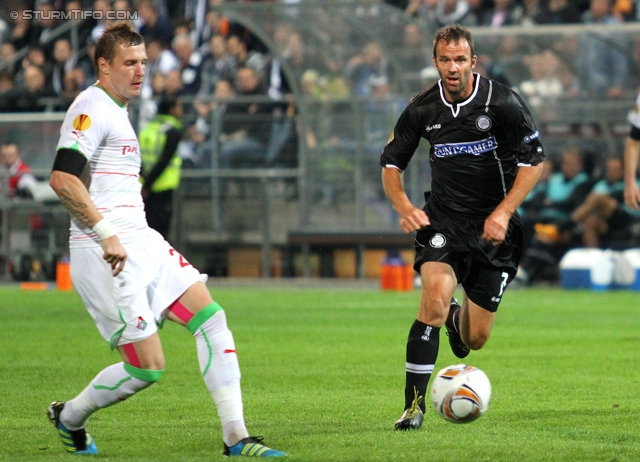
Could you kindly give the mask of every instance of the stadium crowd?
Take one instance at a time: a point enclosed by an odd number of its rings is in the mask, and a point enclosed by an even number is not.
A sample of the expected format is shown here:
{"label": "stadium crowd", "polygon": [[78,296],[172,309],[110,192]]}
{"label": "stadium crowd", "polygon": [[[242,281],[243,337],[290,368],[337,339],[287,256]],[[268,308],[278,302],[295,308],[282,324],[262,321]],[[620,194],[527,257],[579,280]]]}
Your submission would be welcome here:
{"label": "stadium crowd", "polygon": [[[122,16],[136,11],[135,28],[145,37],[148,59],[138,116],[139,130],[156,115],[156,100],[169,94],[184,100],[183,135],[179,151],[186,167],[210,167],[214,151],[219,153],[219,166],[228,167],[296,166],[296,144],[302,135],[309,148],[354,149],[347,136],[340,136],[348,123],[336,117],[330,127],[317,110],[318,129],[301,134],[296,126],[296,107],[289,95],[294,77],[305,96],[317,100],[350,95],[372,99],[365,121],[367,149],[377,153],[386,140],[389,120],[395,120],[397,114],[382,116],[375,102],[399,99],[394,94],[395,70],[377,42],[369,42],[353,55],[325,54],[309,48],[301,34],[285,23],[275,24],[271,38],[277,49],[273,53],[248,29],[224,16],[219,7],[223,0],[7,0],[0,5],[0,112],[64,111],[81,91],[94,82],[96,75],[92,60],[95,44],[108,21],[89,18],[77,23],[77,38],[69,31],[57,33],[68,21],[55,19],[54,11],[117,11]],[[640,218],[626,209],[622,232],[618,222],[604,226],[612,217],[603,215],[604,207],[593,206],[592,194],[611,196],[621,208],[621,166],[618,152],[595,155],[572,146],[549,163],[548,174],[522,209],[527,227],[527,249],[522,280],[529,282],[542,273],[546,264],[555,264],[565,250],[574,245],[598,246],[630,241]],[[508,40],[496,42],[494,55],[511,56],[500,65],[487,54],[479,54],[477,72],[516,88],[533,107],[548,98],[579,98],[585,95],[621,99],[636,91],[638,78],[631,45],[592,39],[588,35],[578,44],[555,43],[545,50],[534,50]],[[437,77],[423,46],[429,31],[450,23],[491,28],[519,25],[600,24],[612,26],[640,20],[640,0],[385,0],[414,19],[398,40],[396,58],[407,72],[418,76],[415,91],[431,86]],[[510,62],[524,78],[514,83],[502,66]],[[219,127],[212,127],[212,111],[224,114]],[[325,200],[332,200],[331,177],[326,182]],[[28,11],[41,13],[28,19]],[[285,64],[291,72],[283,73]]]}

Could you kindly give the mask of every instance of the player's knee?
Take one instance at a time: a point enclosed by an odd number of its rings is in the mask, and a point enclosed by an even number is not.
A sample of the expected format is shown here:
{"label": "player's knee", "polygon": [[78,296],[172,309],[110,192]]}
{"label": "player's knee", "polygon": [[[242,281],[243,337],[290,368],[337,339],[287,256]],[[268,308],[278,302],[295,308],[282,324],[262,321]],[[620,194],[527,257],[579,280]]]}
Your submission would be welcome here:
{"label": "player's knee", "polygon": [[215,302],[213,302],[206,306],[196,313],[191,320],[187,323],[186,327],[192,334],[196,335],[201,328],[203,328],[211,334],[219,331],[223,331],[227,330],[226,317],[221,306]]}
{"label": "player's knee", "polygon": [[164,360],[163,363],[163,367],[159,369],[144,369],[133,366],[125,362],[125,370],[133,377],[144,382],[151,384],[157,382],[161,378],[164,373]]}

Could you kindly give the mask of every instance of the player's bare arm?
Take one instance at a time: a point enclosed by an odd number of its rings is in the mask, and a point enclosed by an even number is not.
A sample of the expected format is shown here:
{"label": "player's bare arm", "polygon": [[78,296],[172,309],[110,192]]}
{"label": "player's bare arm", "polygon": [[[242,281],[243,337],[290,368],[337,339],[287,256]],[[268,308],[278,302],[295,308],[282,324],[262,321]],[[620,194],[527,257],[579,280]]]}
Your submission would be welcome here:
{"label": "player's bare arm", "polygon": [[625,204],[635,209],[640,209],[640,191],[637,185],[636,179],[636,175],[638,164],[638,160],[640,156],[640,140],[635,140],[628,136],[625,146],[624,157],[625,188],[624,193]]}
{"label": "player's bare arm", "polygon": [[382,181],[384,190],[392,205],[400,216],[400,227],[408,234],[418,230],[430,224],[429,220],[424,211],[414,206],[408,198],[404,189],[402,178],[402,174],[398,169],[391,167],[386,167],[382,169]]}
{"label": "player's bare arm", "polygon": [[[92,228],[104,218],[96,208],[91,199],[88,190],[79,178],[72,174],[57,170],[53,170],[50,180],[50,185],[56,193],[67,210],[87,227]],[[101,240],[101,244],[104,254],[104,259],[111,265],[114,277],[120,273],[124,267],[127,256],[126,252],[117,235],[114,235],[106,239]]]}
{"label": "player's bare arm", "polygon": [[500,244],[505,238],[508,227],[509,221],[516,210],[522,203],[537,182],[542,172],[543,164],[540,163],[534,166],[521,166],[518,171],[512,188],[504,199],[486,219],[484,225],[484,231],[481,238],[495,245]]}

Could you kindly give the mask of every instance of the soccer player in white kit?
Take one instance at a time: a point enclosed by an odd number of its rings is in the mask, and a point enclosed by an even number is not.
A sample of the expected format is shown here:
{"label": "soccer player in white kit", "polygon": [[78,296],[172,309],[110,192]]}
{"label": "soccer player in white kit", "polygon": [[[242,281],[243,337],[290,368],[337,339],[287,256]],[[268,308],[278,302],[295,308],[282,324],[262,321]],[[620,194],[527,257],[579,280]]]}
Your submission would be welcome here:
{"label": "soccer player in white kit", "polygon": [[224,311],[211,297],[204,283],[207,277],[192,266],[155,231],[147,226],[139,178],[141,160],[138,140],[129,120],[127,104],[130,99],[139,95],[145,71],[146,55],[143,39],[128,23],[117,23],[105,31],[97,43],[94,61],[98,71],[98,82],[81,93],[70,107],[63,122],[50,184],[72,216],[70,235],[70,253],[72,281],[104,339],[120,353],[123,361],[103,369],[77,397],[65,402],[53,402],[48,409],[48,414],[68,452],[75,454],[98,454],[96,444],[84,428],[88,418],[96,411],[124,400],[158,381],[164,372],[165,363],[157,326],[167,319],[187,327],[196,339],[197,354],[204,381],[216,405],[222,425],[225,456],[281,457],[286,454],[262,444],[262,438],[249,436],[244,422],[240,382],[240,372],[232,334],[228,329]]}
{"label": "soccer player in white kit", "polygon": [[631,127],[629,135],[626,141],[624,155],[625,186],[624,197],[626,205],[634,209],[640,209],[640,189],[637,183],[637,178],[638,164],[640,156],[640,94],[637,94],[634,110],[630,117]]}

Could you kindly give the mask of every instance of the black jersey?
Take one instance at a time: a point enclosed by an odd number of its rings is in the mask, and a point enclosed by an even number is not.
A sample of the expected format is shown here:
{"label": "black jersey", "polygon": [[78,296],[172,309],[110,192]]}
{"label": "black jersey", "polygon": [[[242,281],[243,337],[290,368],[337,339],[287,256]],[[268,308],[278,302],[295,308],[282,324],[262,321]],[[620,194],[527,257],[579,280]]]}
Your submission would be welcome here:
{"label": "black jersey", "polygon": [[380,163],[383,167],[392,166],[404,171],[423,137],[430,143],[430,163],[432,171],[431,199],[437,209],[484,218],[490,214],[504,198],[512,187],[519,165],[536,165],[545,159],[538,131],[528,108],[519,95],[506,86],[474,74],[475,79],[473,93],[464,101],[453,103],[446,101],[441,80],[430,89],[414,97],[399,118],[392,136],[382,152]]}

